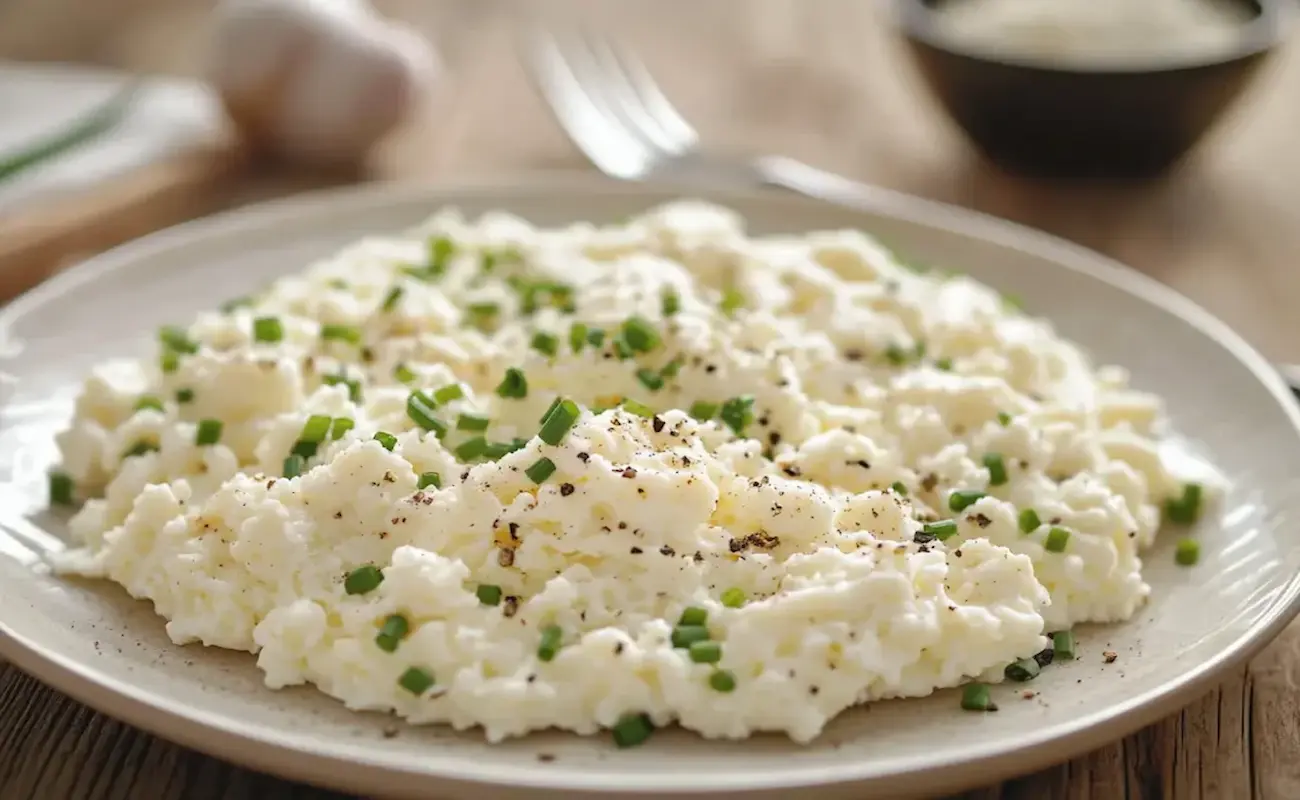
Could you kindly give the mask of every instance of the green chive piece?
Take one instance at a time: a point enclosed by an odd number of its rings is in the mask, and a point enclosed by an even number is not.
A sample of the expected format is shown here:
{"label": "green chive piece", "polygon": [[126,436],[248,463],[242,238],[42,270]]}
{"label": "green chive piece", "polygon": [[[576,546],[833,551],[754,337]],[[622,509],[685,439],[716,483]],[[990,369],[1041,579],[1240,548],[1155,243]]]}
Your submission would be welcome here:
{"label": "green chive piece", "polygon": [[655,417],[655,412],[649,407],[637,401],[631,399],[625,398],[620,405],[626,411],[637,416],[649,419]]}
{"label": "green chive piece", "polygon": [[1000,425],[1004,427],[1008,426],[1012,422],[1012,417],[1005,412],[999,411],[997,414],[997,419]]}
{"label": "green chive piece", "polygon": [[417,379],[417,375],[407,366],[402,363],[398,363],[394,368],[393,375],[396,380],[404,384],[409,384],[413,382]]}
{"label": "green chive piece", "polygon": [[664,290],[661,300],[661,310],[664,317],[670,317],[676,315],[680,309],[680,297],[675,289],[669,288]]}
{"label": "green chive piece", "polygon": [[221,304],[220,309],[224,314],[230,314],[239,308],[251,306],[253,303],[253,298],[246,296],[241,296],[230,299]]}
{"label": "green chive piece", "polygon": [[358,380],[351,379],[344,375],[327,375],[322,377],[322,383],[329,386],[340,385],[347,386],[349,399],[352,403],[360,403],[362,398],[361,391],[361,386]]}
{"label": "green chive piece", "polygon": [[280,342],[283,338],[283,327],[281,321],[274,317],[262,317],[253,320],[253,334],[255,341],[270,343]]}
{"label": "green chive piece", "polygon": [[599,328],[591,328],[587,335],[587,339],[588,343],[595,347],[599,348],[604,342],[606,334],[604,330]]}
{"label": "green chive piece", "polygon": [[464,387],[459,383],[454,383],[442,387],[434,392],[433,397],[436,404],[446,404],[465,397]]}
{"label": "green chive piece", "polygon": [[747,601],[747,596],[744,590],[737,587],[731,587],[723,592],[720,597],[721,602],[725,607],[732,608],[739,608],[744,606]]}
{"label": "green chive piece", "polygon": [[175,396],[176,402],[179,404],[187,404],[193,401],[195,396],[194,390],[190,388],[181,388],[176,391]]}
{"label": "green chive piece", "polygon": [[530,480],[539,485],[545,482],[556,470],[556,465],[548,458],[543,457],[525,470],[525,473]]}
{"label": "green chive piece", "polygon": [[983,455],[983,463],[990,475],[989,482],[990,486],[999,486],[1008,483],[1008,476],[1003,458],[1001,454],[989,452]]}
{"label": "green chive piece", "polygon": [[612,729],[612,734],[615,744],[620,748],[630,748],[640,745],[650,738],[654,731],[654,727],[648,715],[641,713],[631,713],[621,716]]}
{"label": "green chive piece", "polygon": [[305,464],[305,460],[302,455],[294,454],[290,454],[284,461],[282,470],[284,478],[295,478],[301,475]]}
{"label": "green chive piece", "polygon": [[438,472],[431,471],[422,473],[417,480],[417,489],[422,490],[431,487],[439,490],[442,486],[441,478]]}
{"label": "green chive piece", "polygon": [[52,471],[48,476],[49,504],[68,506],[72,505],[74,501],[74,482],[69,474],[59,471]]}
{"label": "green chive piece", "polygon": [[551,334],[539,331],[534,334],[531,341],[531,346],[536,350],[549,357],[553,357],[557,354],[559,346],[559,341],[557,337]]}
{"label": "green chive piece", "polygon": [[1018,517],[1018,524],[1022,533],[1028,534],[1033,532],[1039,528],[1042,523],[1040,517],[1033,508],[1027,508],[1020,511]]}
{"label": "green chive piece", "polygon": [[571,349],[575,354],[581,352],[587,344],[588,328],[585,324],[576,321],[570,328],[568,338],[569,344]]}
{"label": "green chive piece", "polygon": [[477,587],[476,591],[476,595],[482,605],[495,606],[500,604],[503,594],[502,590],[499,586],[484,584]]}
{"label": "green chive piece", "polygon": [[933,536],[939,540],[944,541],[957,533],[958,528],[956,520],[942,520],[924,524],[922,528],[922,533]]}
{"label": "green chive piece", "polygon": [[333,420],[327,415],[310,415],[305,423],[299,437],[300,441],[316,443],[324,441],[328,435]]}
{"label": "green chive piece", "polygon": [[721,644],[714,641],[697,641],[690,644],[688,651],[691,662],[713,664],[721,660],[722,654]]}
{"label": "green chive piece", "polygon": [[908,488],[900,481],[895,481],[890,487],[895,493],[903,497],[907,497],[909,493]]}
{"label": "green chive piece", "polygon": [[1076,656],[1076,652],[1075,639],[1071,631],[1061,631],[1052,634],[1052,647],[1054,660],[1073,660]]}
{"label": "green chive piece", "polygon": [[684,609],[679,619],[678,624],[688,626],[696,626],[705,625],[708,617],[708,610],[701,607],[690,606]]}
{"label": "green chive piece", "polygon": [[470,303],[466,307],[467,312],[472,316],[478,318],[478,322],[486,322],[490,318],[494,317],[500,313],[500,306],[497,302],[484,302]]}
{"label": "green chive piece", "polygon": [[402,673],[398,680],[398,684],[404,689],[414,695],[421,696],[436,684],[435,677],[429,672],[419,667],[410,667]]}
{"label": "green chive piece", "polygon": [[329,439],[334,440],[341,439],[346,433],[355,427],[355,420],[345,417],[339,417],[333,419],[330,429]]}
{"label": "green chive piece", "polygon": [[989,687],[982,683],[971,683],[964,686],[961,704],[962,709],[973,711],[997,711],[997,706],[992,700]]}
{"label": "green chive piece", "polygon": [[223,421],[214,419],[204,419],[199,422],[196,430],[195,441],[195,446],[207,446],[217,444],[220,440],[223,429]]}
{"label": "green chive piece", "polygon": [[711,635],[708,628],[703,625],[678,625],[673,628],[671,635],[671,642],[674,648],[689,648],[692,643],[709,640]]}
{"label": "green chive piece", "polygon": [[364,595],[376,589],[384,581],[384,575],[378,566],[371,564],[356,568],[347,574],[344,581],[344,588],[347,595]]}
{"label": "green chive piece", "polygon": [[701,422],[709,421],[715,417],[719,410],[719,404],[703,401],[696,401],[691,405],[688,413],[695,419]]}
{"label": "green chive piece", "polygon": [[399,614],[392,614],[385,619],[375,640],[378,647],[388,653],[395,652],[399,644],[409,634],[409,624],[406,618]]}
{"label": "green chive piece", "polygon": [[938,358],[934,363],[935,368],[941,371],[952,371],[953,367],[953,363],[951,358]]}
{"label": "green chive piece", "polygon": [[177,371],[179,367],[180,357],[175,351],[169,350],[165,350],[160,354],[159,363],[161,371],[168,374]]}
{"label": "green chive piece", "polygon": [[720,310],[727,316],[733,316],[736,311],[744,308],[745,304],[745,295],[737,289],[733,288],[728,288],[723,293],[719,306]]}
{"label": "green chive piece", "polygon": [[639,316],[633,316],[625,320],[621,327],[621,338],[633,352],[648,353],[658,346],[661,341],[661,337],[650,322]]}
{"label": "green chive piece", "polygon": [[1044,549],[1049,552],[1062,553],[1066,550],[1070,537],[1070,531],[1061,527],[1052,527],[1049,531],[1044,545]]}
{"label": "green chive piece", "polygon": [[736,687],[736,681],[733,673],[727,670],[716,670],[710,675],[709,684],[712,689],[721,693],[731,693]]}
{"label": "green chive piece", "polygon": [[641,384],[651,391],[657,391],[662,388],[664,384],[664,380],[659,374],[652,370],[647,368],[641,368],[636,371],[636,376]]}
{"label": "green chive piece", "polygon": [[493,460],[497,460],[526,446],[527,440],[519,439],[515,439],[510,442],[490,442],[484,453],[484,457]]}
{"label": "green chive piece", "polygon": [[538,421],[540,425],[546,422],[546,421],[555,410],[562,402],[564,398],[561,396],[557,395],[552,401],[545,412],[541,416]]}
{"label": "green chive piece", "polygon": [[541,661],[548,662],[552,661],[558,653],[562,646],[563,632],[559,626],[552,624],[543,628],[537,653],[538,657]]}
{"label": "green chive piece", "polygon": [[378,441],[386,450],[392,452],[397,443],[397,437],[390,433],[381,431],[374,434],[373,440]]}
{"label": "green chive piece", "polygon": [[390,312],[395,309],[404,294],[404,290],[401,286],[395,285],[388,290],[381,303],[381,310],[385,312]]}
{"label": "green chive piece", "polygon": [[1165,504],[1165,514],[1168,519],[1176,524],[1189,525],[1195,523],[1199,516],[1201,508],[1203,490],[1200,484],[1194,483],[1188,483],[1183,488],[1183,493],[1179,498],[1167,500]]}
{"label": "green chive piece", "polygon": [[547,444],[554,446],[559,445],[576,422],[580,415],[580,410],[575,402],[564,398],[551,412],[543,423],[537,437]]}
{"label": "green chive piece", "polygon": [[450,238],[443,236],[431,238],[428,244],[428,262],[427,269],[431,276],[438,276],[443,274],[456,251],[456,245]]}
{"label": "green chive piece", "polygon": [[737,436],[743,435],[743,431],[753,420],[753,408],[754,399],[752,395],[744,395],[729,399],[722,404],[719,415],[722,421],[729,426]]}
{"label": "green chive piece", "polygon": [[613,341],[613,351],[619,360],[627,360],[633,357],[634,353],[632,349],[621,339]]}
{"label": "green chive piece", "polygon": [[670,380],[676,377],[684,362],[684,360],[680,355],[666,364],[661,369],[659,373],[660,377],[666,380]]}
{"label": "green chive piece", "polygon": [[948,505],[951,510],[955,512],[961,512],[979,500],[986,496],[985,493],[972,490],[958,490],[952,492],[949,496],[948,501]]}
{"label": "green chive piece", "polygon": [[1200,548],[1199,543],[1195,540],[1188,538],[1183,538],[1177,542],[1175,554],[1175,559],[1176,563],[1182,566],[1193,566],[1199,561]]}
{"label": "green chive piece", "polygon": [[426,394],[417,391],[411,393],[408,398],[406,408],[408,417],[423,429],[428,430],[436,430],[440,428],[445,430],[445,426],[432,415],[438,404]]}
{"label": "green chive piece", "polygon": [[893,366],[901,365],[906,363],[909,356],[908,352],[898,345],[890,343],[885,350],[885,357]]}
{"label": "green chive piece", "polygon": [[482,456],[487,451],[488,443],[484,437],[480,436],[466,440],[455,448],[455,454],[462,462],[469,462]]}
{"label": "green chive piece", "polygon": [[189,338],[188,332],[184,329],[176,326],[165,326],[159,330],[160,341],[165,347],[175,352],[185,354],[192,354],[197,352],[199,348],[198,344]]}
{"label": "green chive piece", "polygon": [[298,440],[294,445],[291,451],[292,454],[300,457],[305,460],[310,459],[315,456],[319,447],[319,442]]}
{"label": "green chive piece", "polygon": [[1031,680],[1040,674],[1041,668],[1035,658],[1031,657],[1018,660],[1008,665],[1004,670],[1005,677],[1014,681],[1023,682]]}
{"label": "green chive piece", "polygon": [[152,452],[156,452],[160,449],[158,444],[153,442],[141,440],[132,445],[123,455],[124,459],[136,456],[140,456]]}
{"label": "green chive piece", "polygon": [[477,432],[486,431],[489,427],[492,421],[488,417],[467,413],[463,413],[458,416],[456,430]]}
{"label": "green chive piece", "polygon": [[495,390],[499,397],[506,398],[521,399],[527,396],[528,388],[526,378],[523,372],[516,368],[508,368],[502,381]]}
{"label": "green chive piece", "polygon": [[357,328],[351,326],[336,324],[326,324],[321,326],[320,333],[322,339],[328,341],[341,341],[352,344],[360,344],[362,339],[362,332]]}
{"label": "green chive piece", "polygon": [[164,404],[159,398],[147,395],[139,398],[134,405],[134,410],[139,411],[147,409],[155,410],[160,412],[164,411]]}

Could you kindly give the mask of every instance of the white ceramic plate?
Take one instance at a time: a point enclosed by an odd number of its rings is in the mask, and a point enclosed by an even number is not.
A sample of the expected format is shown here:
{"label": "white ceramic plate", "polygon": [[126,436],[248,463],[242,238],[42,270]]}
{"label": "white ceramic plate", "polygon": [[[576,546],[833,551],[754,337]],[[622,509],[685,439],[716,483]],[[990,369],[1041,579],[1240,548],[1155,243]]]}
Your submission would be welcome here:
{"label": "white ceramic plate", "polygon": [[[45,512],[44,472],[56,455],[50,437],[67,419],[76,382],[96,360],[151,349],[154,329],[244,292],[366,233],[403,229],[447,203],[471,213],[503,207],[545,225],[583,219],[609,222],[673,197],[674,191],[569,178],[550,178],[530,183],[443,190],[393,187],[321,195],[257,208],[174,229],[105,255],[39,288],[0,312],[0,369],[11,376],[0,418],[0,502],[6,534],[0,537],[0,651],[20,666],[98,709],[184,744],[268,771],[365,793],[441,798],[574,797],[576,792],[787,797],[797,787],[822,787],[819,797],[898,797],[959,789],[1044,766],[1128,733],[1207,690],[1215,676],[1263,646],[1296,613],[1300,566],[1300,419],[1284,386],[1260,356],[1212,317],[1163,287],[1091,253],[1018,227],[917,200],[862,213],[783,195],[709,195],[745,214],[759,233],[849,226],[866,228],[915,258],[965,271],[1022,298],[1104,361],[1129,366],[1138,386],[1166,396],[1174,423],[1235,482],[1216,518],[1203,525],[1203,560],[1193,569],[1175,567],[1168,538],[1147,559],[1153,599],[1130,624],[1082,631],[1080,660],[1048,669],[1033,685],[1037,699],[1020,699],[1021,685],[998,688],[1001,711],[990,715],[961,712],[955,692],[880,704],[844,715],[809,747],[770,735],[739,743],[707,742],[683,731],[662,731],[645,747],[620,752],[605,738],[550,733],[489,747],[478,733],[402,727],[382,714],[355,715],[311,689],[270,692],[248,654],[170,645],[150,608],[107,585],[59,580],[41,568],[33,550],[61,546],[63,521]],[[1104,649],[1119,654],[1114,664],[1103,664]]]}

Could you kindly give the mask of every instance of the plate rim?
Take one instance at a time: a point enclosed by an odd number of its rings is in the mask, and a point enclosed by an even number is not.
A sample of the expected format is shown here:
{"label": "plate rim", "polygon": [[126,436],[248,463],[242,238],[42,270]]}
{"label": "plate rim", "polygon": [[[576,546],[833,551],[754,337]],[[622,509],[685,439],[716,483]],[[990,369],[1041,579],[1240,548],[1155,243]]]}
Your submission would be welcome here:
{"label": "plate rim", "polygon": [[[365,792],[387,787],[404,795],[428,790],[430,781],[502,791],[549,791],[663,795],[779,792],[801,788],[853,786],[869,795],[884,782],[908,781],[908,793],[952,791],[1037,770],[1116,740],[1182,707],[1226,671],[1247,661],[1275,638],[1300,611],[1300,576],[1291,576],[1261,618],[1228,647],[1157,688],[1106,709],[1082,714],[1048,734],[1031,732],[1015,751],[976,745],[958,759],[937,766],[915,758],[882,772],[869,761],[789,768],[777,773],[699,775],[675,781],[671,773],[602,773],[586,776],[520,763],[508,777],[460,757],[451,757],[437,772],[360,757],[341,748],[308,748],[255,724],[190,709],[113,678],[20,635],[0,618],[0,655],[48,685],[103,713],[200,752],[294,780]],[[95,256],[30,289],[0,309],[0,340],[14,321],[65,292],[104,277],[141,259],[198,240],[222,240],[243,230],[350,208],[427,202],[431,210],[472,197],[486,198],[548,194],[569,198],[595,195],[633,197],[652,193],[711,199],[721,204],[760,201],[843,209],[847,206],[777,191],[712,189],[674,182],[628,183],[568,170],[472,178],[443,183],[389,182],[327,189],[251,204],[169,227]],[[1034,228],[958,206],[907,195],[865,198],[847,210],[910,222],[971,237],[1034,256],[1102,282],[1169,313],[1222,346],[1271,394],[1300,440],[1300,408],[1274,367],[1226,323],[1173,289],[1105,255]]]}

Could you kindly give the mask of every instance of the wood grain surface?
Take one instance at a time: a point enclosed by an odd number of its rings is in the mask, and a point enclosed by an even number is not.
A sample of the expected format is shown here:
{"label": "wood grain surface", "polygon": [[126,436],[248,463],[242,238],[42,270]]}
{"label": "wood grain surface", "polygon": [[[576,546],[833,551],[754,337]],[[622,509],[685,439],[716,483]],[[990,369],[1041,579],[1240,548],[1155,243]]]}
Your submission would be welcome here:
{"label": "wood grain surface", "polygon": [[[980,162],[931,103],[872,2],[841,0],[719,0],[709,3],[605,3],[593,9],[637,47],[711,147],[733,152],[780,152],[857,178],[1003,216],[1061,235],[1123,260],[1194,298],[1233,325],[1274,360],[1300,360],[1300,131],[1300,41],[1279,53],[1231,118],[1193,159],[1164,180],[1136,186],[1069,186],[1012,179]],[[1300,627],[1293,626],[1248,666],[1177,714],[1116,743],[1052,769],[967,793],[963,798],[1067,798],[1077,800],[1124,798],[1300,798]],[[548,115],[515,58],[512,5],[472,0],[388,0],[379,7],[418,25],[441,47],[449,72],[422,115],[375,154],[369,177],[436,180],[540,168],[588,168]],[[325,798],[337,795],[259,775],[154,738],[82,707],[13,668],[0,664],[0,798],[149,798]],[[0,4],[0,57],[71,60],[192,75],[199,71],[208,1],[197,0],[3,0]],[[228,202],[290,191],[303,182],[260,177]]]}

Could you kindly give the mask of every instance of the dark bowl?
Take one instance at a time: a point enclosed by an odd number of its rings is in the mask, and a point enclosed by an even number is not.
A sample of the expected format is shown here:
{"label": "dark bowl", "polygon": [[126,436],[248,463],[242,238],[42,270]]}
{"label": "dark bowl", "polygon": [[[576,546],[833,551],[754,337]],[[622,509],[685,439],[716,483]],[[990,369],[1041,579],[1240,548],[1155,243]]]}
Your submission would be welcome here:
{"label": "dark bowl", "polygon": [[1233,52],[1202,61],[1161,62],[1159,67],[1084,67],[1056,65],[984,54],[947,39],[935,21],[945,0],[894,0],[895,16],[919,70],[949,115],[987,158],[1008,171],[1043,177],[1134,178],[1156,176],[1171,167],[1199,142],[1245,89],[1263,61],[1282,39],[1288,0],[1233,0],[1253,9],[1253,19],[1243,23],[1241,43]]}

